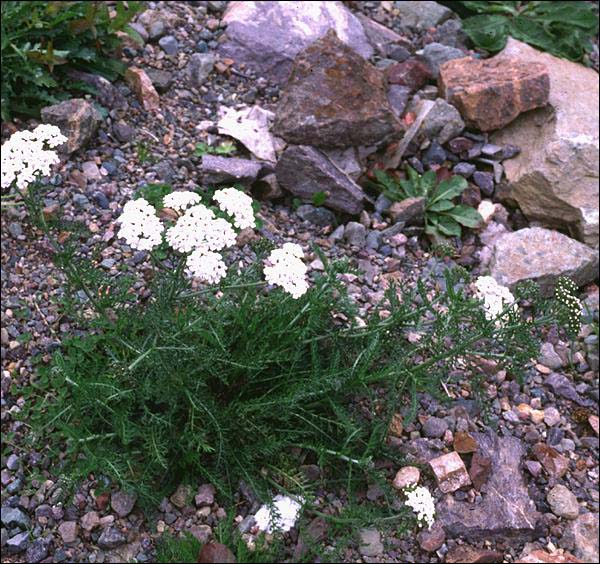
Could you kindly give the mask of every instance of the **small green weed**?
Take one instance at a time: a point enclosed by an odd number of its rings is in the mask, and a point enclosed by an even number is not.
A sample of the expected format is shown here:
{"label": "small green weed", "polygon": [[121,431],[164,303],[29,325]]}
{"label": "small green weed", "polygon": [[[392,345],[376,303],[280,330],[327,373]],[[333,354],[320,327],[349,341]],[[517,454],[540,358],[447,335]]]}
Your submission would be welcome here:
{"label": "small green weed", "polygon": [[216,146],[211,146],[204,142],[197,143],[195,151],[195,156],[202,156],[207,154],[222,155],[228,155],[233,154],[237,150],[236,146],[234,142],[225,141]]}

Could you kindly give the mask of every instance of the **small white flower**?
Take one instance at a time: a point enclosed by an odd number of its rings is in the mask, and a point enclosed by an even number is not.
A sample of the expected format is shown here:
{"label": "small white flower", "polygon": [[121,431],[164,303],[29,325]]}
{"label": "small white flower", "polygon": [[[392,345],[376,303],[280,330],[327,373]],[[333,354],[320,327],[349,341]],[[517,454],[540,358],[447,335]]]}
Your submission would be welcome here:
{"label": "small white flower", "polygon": [[119,237],[124,238],[131,247],[138,250],[151,250],[161,243],[164,227],[159,219],[153,206],[143,198],[129,201],[125,204],[123,211],[117,222],[121,224],[121,228],[118,233]]}
{"label": "small white flower", "polygon": [[199,194],[191,191],[175,191],[168,194],[163,198],[163,205],[177,211],[183,211],[192,206],[201,202],[201,198]]}
{"label": "small white flower", "polygon": [[[507,306],[516,300],[508,288],[501,285],[491,276],[482,276],[477,279],[474,284],[476,289],[476,296],[484,301],[483,306],[485,310],[486,318],[490,320],[494,319],[503,312]],[[514,307],[516,309],[516,303]]]}
{"label": "small white flower", "polygon": [[187,267],[186,272],[189,276],[200,279],[202,281],[213,284],[218,283],[222,278],[226,276],[227,270],[222,257],[219,253],[211,251],[201,248],[195,250],[187,257],[186,264]]}
{"label": "small white flower", "polygon": [[252,207],[252,198],[243,192],[234,188],[225,188],[215,192],[212,200],[216,201],[220,209],[229,215],[233,216],[234,224],[238,229],[253,228],[256,226],[254,211]]}
{"label": "small white flower", "polygon": [[277,285],[281,287],[295,299],[305,294],[308,289],[308,283],[306,278],[307,268],[302,260],[303,252],[299,245],[290,243],[285,243],[282,248],[273,250],[267,259],[269,264],[264,267],[264,272],[265,278],[269,284]]}
{"label": "small white flower", "polygon": [[235,231],[227,221],[221,218],[215,218],[213,212],[202,204],[197,204],[187,210],[183,216],[178,219],[176,224],[167,230],[167,240],[174,249],[182,253],[186,253],[198,248],[202,248],[213,251],[218,251],[234,245],[236,241]]}
{"label": "small white flower", "polygon": [[255,521],[258,528],[262,531],[269,533],[276,531],[288,532],[294,526],[299,514],[301,507],[301,503],[287,496],[277,495],[273,500],[272,506],[264,505],[259,509],[255,515]]}
{"label": "small white flower", "polygon": [[435,518],[435,504],[433,496],[427,488],[422,486],[415,486],[411,485],[406,487],[403,491],[407,497],[405,504],[412,508],[417,517],[420,526],[426,524],[429,529],[433,525]]}
{"label": "small white flower", "polygon": [[21,190],[25,188],[40,177],[49,175],[53,165],[58,164],[60,160],[56,152],[50,149],[57,147],[66,142],[67,138],[62,135],[58,127],[42,123],[31,132],[26,130],[14,133],[2,146],[1,155],[1,186],[4,190],[15,184]]}

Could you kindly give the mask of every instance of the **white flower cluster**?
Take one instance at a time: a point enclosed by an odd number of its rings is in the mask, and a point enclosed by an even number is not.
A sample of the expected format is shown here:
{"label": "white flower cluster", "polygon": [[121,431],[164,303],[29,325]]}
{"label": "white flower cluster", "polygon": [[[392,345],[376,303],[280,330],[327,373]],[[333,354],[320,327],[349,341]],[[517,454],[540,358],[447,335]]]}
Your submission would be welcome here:
{"label": "white flower cluster", "polygon": [[[491,276],[482,276],[477,279],[474,284],[476,289],[476,296],[483,300],[486,318],[490,320],[495,319],[507,306],[516,300],[508,288],[501,285]],[[516,308],[516,303],[514,307]]]}
{"label": "white flower cluster", "polygon": [[264,272],[265,278],[269,284],[281,286],[285,291],[289,293],[296,299],[303,295],[308,289],[308,283],[306,279],[307,268],[302,260],[303,254],[302,248],[299,245],[291,243],[285,243],[282,248],[273,250],[266,261],[270,264],[264,267]]}
{"label": "white flower cluster", "polygon": [[162,235],[164,228],[153,206],[143,198],[126,202],[120,217],[116,221],[122,225],[118,235],[126,240],[131,247],[140,250],[151,250],[160,244],[162,240]]}
{"label": "white flower cluster", "polygon": [[218,251],[231,246],[235,244],[236,238],[235,232],[229,223],[221,218],[216,218],[211,210],[202,204],[197,204],[188,209],[167,232],[167,240],[174,249],[182,253],[187,253],[199,248],[210,251]]}
{"label": "white flower cluster", "polygon": [[581,327],[581,322],[583,305],[580,299],[576,296],[577,290],[576,284],[569,278],[565,277],[560,277],[556,285],[555,292],[555,297],[558,303],[562,304],[565,310],[566,318],[564,321],[568,329],[575,334],[578,333]]}
{"label": "white flower cluster", "polygon": [[32,131],[22,131],[14,133],[2,146],[1,155],[1,189],[7,189],[15,183],[18,189],[23,190],[40,176],[46,176],[50,174],[51,166],[59,163],[59,158],[56,152],[48,149],[56,148],[66,142],[67,138],[62,135],[58,127],[46,124],[41,124]]}
{"label": "white flower cluster", "polygon": [[273,500],[272,506],[264,505],[259,509],[255,515],[255,521],[258,528],[262,531],[269,533],[276,531],[287,532],[293,527],[298,517],[302,504],[287,496],[277,495]]}
{"label": "white flower cluster", "polygon": [[411,507],[417,517],[420,526],[427,524],[428,529],[433,525],[435,516],[435,503],[432,495],[426,487],[409,485],[403,491],[407,497],[406,504]]}
{"label": "white flower cluster", "polygon": [[229,215],[233,217],[234,224],[238,229],[254,228],[256,224],[255,222],[254,211],[252,207],[252,198],[241,191],[234,188],[225,188],[215,192],[213,198],[217,203],[220,209]]}
{"label": "white flower cluster", "polygon": [[163,205],[177,211],[184,211],[188,208],[201,202],[201,198],[198,193],[189,191],[175,191],[166,195],[163,199]]}
{"label": "white flower cluster", "polygon": [[216,252],[209,251],[203,248],[200,248],[193,251],[188,257],[186,261],[186,273],[190,276],[194,277],[209,283],[218,283],[226,274],[226,266],[223,260],[222,255]]}

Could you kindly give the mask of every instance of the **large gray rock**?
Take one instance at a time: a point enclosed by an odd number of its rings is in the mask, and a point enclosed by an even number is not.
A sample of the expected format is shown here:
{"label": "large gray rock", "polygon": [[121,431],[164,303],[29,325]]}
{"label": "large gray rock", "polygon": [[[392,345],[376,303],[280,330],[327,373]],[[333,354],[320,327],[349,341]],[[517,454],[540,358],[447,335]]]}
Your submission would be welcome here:
{"label": "large gray rock", "polygon": [[434,1],[414,1],[405,0],[394,2],[394,8],[398,11],[401,25],[404,27],[424,29],[436,26],[453,16],[453,12],[448,8]]}
{"label": "large gray rock", "polygon": [[43,122],[59,127],[63,135],[67,137],[67,142],[61,146],[59,150],[64,153],[70,154],[82,147],[92,138],[102,120],[101,116],[91,102],[83,99],[72,99],[46,107],[41,109],[41,117]]}
{"label": "large gray rock", "polygon": [[479,454],[491,458],[491,473],[489,479],[481,488],[483,499],[480,504],[473,504],[466,501],[457,501],[451,494],[444,496],[437,507],[437,518],[449,537],[463,536],[468,541],[508,539],[523,541],[541,536],[538,521],[541,515],[537,511],[534,502],[529,496],[525,480],[520,469],[521,460],[525,453],[525,447],[519,439],[512,437],[500,437],[491,432],[471,434],[479,446]]}
{"label": "large gray rock", "polygon": [[329,148],[376,144],[402,129],[388,102],[383,75],[338,38],[334,31],[330,32],[296,56],[290,78],[278,104],[273,131],[289,143]]}
{"label": "large gray rock", "polygon": [[219,45],[219,53],[223,56],[231,58],[237,63],[243,63],[261,75],[283,85],[290,75],[293,60],[297,54],[325,34],[328,30],[333,29],[341,40],[363,57],[368,58],[373,54],[373,50],[358,19],[340,2],[334,1],[292,2],[276,1],[231,1],[221,21],[227,25],[225,41]]}
{"label": "large gray rock", "polygon": [[237,182],[248,185],[255,181],[259,174],[263,166],[260,162],[244,159],[232,157],[223,157],[212,155],[204,155],[202,158],[202,171],[204,175],[204,180],[209,184],[220,184]]}
{"label": "large gray rock", "polygon": [[578,516],[577,519],[568,525],[563,536],[561,545],[570,550],[573,549],[575,556],[585,562],[599,562],[599,518],[598,513],[586,513]]}
{"label": "large gray rock", "polygon": [[324,205],[329,208],[351,214],[358,214],[363,208],[363,202],[364,194],[361,188],[328,157],[323,153],[313,147],[305,146],[289,146],[283,153],[276,166],[276,174],[280,185],[302,200],[311,202],[315,193],[324,192],[327,197]]}
{"label": "large gray rock", "polygon": [[522,148],[520,155],[504,162],[505,173],[511,188],[510,197],[516,201],[529,219],[537,220],[548,226],[566,228],[573,236],[590,245],[598,248],[599,238],[599,86],[597,72],[582,65],[541,52],[510,37],[507,46],[498,57],[509,56],[528,62],[538,62],[546,65],[550,81],[549,108],[535,110],[521,116],[493,137],[493,143],[512,143]]}
{"label": "large gray rock", "polygon": [[501,284],[513,289],[519,281],[532,280],[539,284],[543,295],[550,295],[559,276],[567,276],[580,286],[593,281],[598,275],[598,251],[558,232],[538,227],[532,227],[505,234],[494,243],[490,267],[492,276]]}

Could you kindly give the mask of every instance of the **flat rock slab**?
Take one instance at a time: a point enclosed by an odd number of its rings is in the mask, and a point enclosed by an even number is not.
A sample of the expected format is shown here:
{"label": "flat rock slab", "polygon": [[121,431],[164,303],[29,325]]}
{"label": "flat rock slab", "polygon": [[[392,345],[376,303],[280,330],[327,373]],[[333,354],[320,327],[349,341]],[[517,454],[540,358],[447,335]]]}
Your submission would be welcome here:
{"label": "flat rock slab", "polygon": [[383,75],[337,37],[334,31],[329,31],[325,36],[303,51],[296,57],[290,78],[282,94],[277,110],[273,131],[289,143],[327,148],[334,148],[376,144],[402,129],[387,99]]}
{"label": "flat rock slab", "polygon": [[263,166],[260,162],[250,160],[232,157],[224,157],[212,155],[203,155],[201,168],[204,175],[204,180],[209,184],[219,184],[239,182],[245,185],[252,184],[257,178]]}
{"label": "flat rock slab", "polygon": [[326,196],[324,206],[342,212],[354,215],[358,214],[363,208],[363,200],[365,195],[361,188],[328,157],[323,153],[314,147],[293,145],[288,147],[283,153],[276,166],[276,173],[278,181],[283,187],[302,200],[310,202],[315,193],[324,192]]}
{"label": "flat rock slab", "polygon": [[579,287],[593,281],[598,276],[598,251],[558,232],[538,227],[532,227],[505,234],[494,243],[491,262],[491,274],[499,283],[513,289],[519,281],[532,280],[539,284],[543,295],[550,296],[559,276],[569,276]]}
{"label": "flat rock slab", "polygon": [[475,127],[483,131],[490,131],[502,128],[523,112],[546,105],[549,97],[550,85],[548,70],[544,64],[532,62],[525,63],[516,58],[494,58],[483,60],[466,57],[445,62],[440,66],[439,85],[441,96],[458,108],[467,125]]}
{"label": "flat rock slab", "polygon": [[526,483],[520,468],[521,460],[525,453],[525,448],[519,439],[512,437],[499,437],[491,432],[471,434],[479,446],[479,454],[491,458],[491,474],[488,480],[482,487],[483,501],[478,504],[458,501],[450,494],[445,496],[437,506],[438,518],[449,537],[462,536],[469,541],[501,539],[526,540],[538,537],[540,533],[538,522],[540,515],[528,493]]}
{"label": "flat rock slab", "polygon": [[510,188],[510,197],[518,203],[522,211],[529,219],[539,221],[548,226],[566,229],[574,237],[594,247],[599,245],[599,87],[598,74],[591,68],[541,52],[510,37],[506,47],[496,58],[505,57],[517,58],[525,64],[542,63],[548,69],[550,84],[549,107],[522,115],[505,129],[494,135],[493,143],[512,143],[522,148],[520,155],[503,163]]}
{"label": "flat rock slab", "polygon": [[290,74],[294,58],[301,51],[323,36],[328,30],[333,29],[341,40],[362,57],[368,58],[374,53],[360,22],[341,2],[335,1],[294,2],[274,1],[236,1],[230,2],[221,22],[227,25],[225,41],[219,44],[218,50],[221,56],[231,58],[238,64],[242,63],[259,74],[279,84],[285,84]]}

